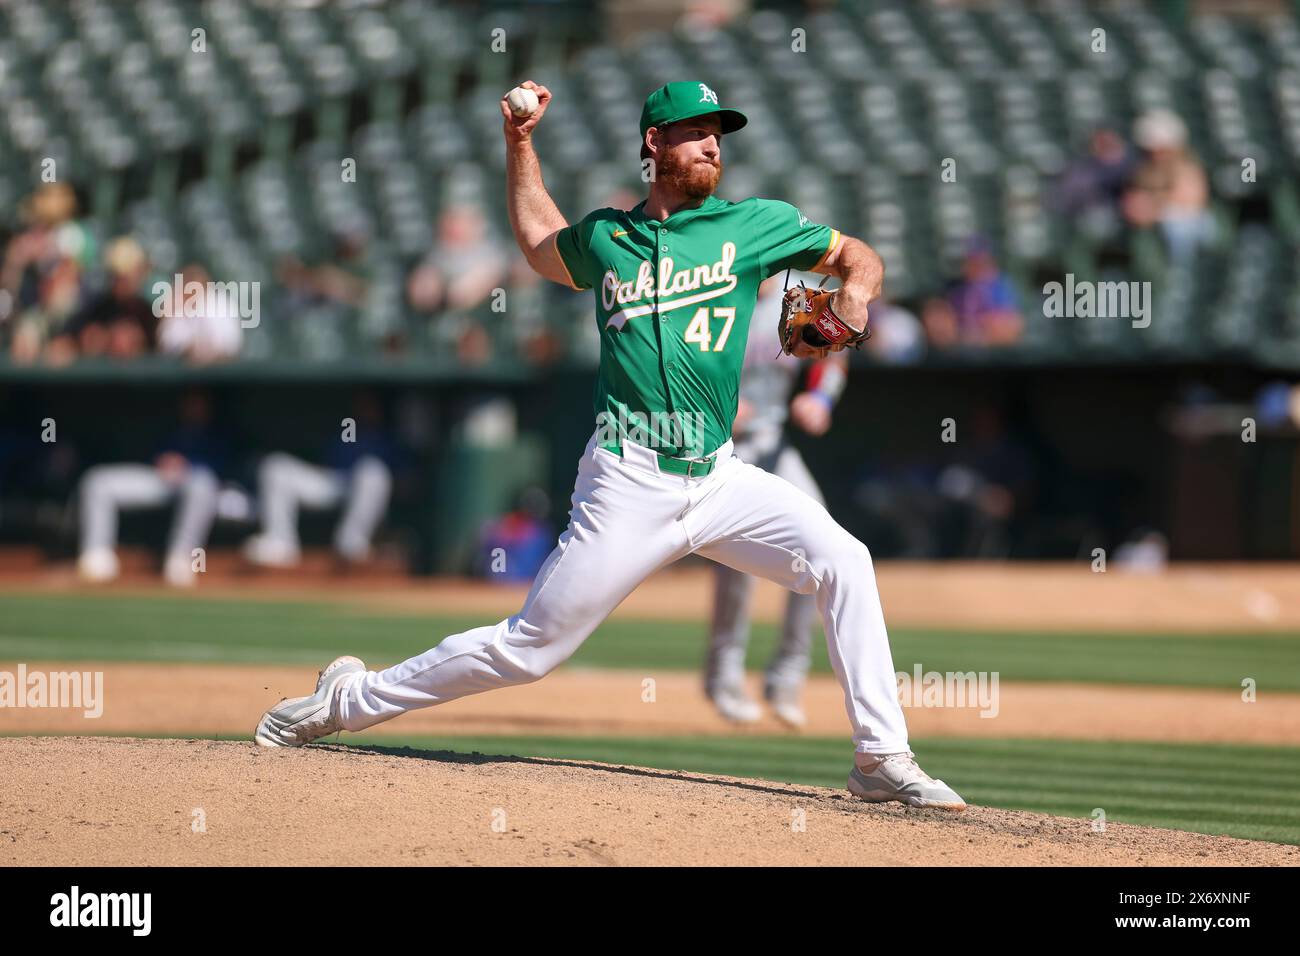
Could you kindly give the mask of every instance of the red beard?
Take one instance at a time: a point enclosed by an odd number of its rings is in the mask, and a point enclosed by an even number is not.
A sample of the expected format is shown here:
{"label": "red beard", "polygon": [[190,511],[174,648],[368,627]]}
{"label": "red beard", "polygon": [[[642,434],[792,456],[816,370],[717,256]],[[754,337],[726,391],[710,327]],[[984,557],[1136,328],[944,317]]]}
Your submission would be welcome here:
{"label": "red beard", "polygon": [[674,150],[663,151],[659,160],[657,172],[658,177],[675,191],[692,200],[701,200],[711,195],[717,189],[722,172],[722,165],[720,159],[716,165],[702,160],[680,161]]}

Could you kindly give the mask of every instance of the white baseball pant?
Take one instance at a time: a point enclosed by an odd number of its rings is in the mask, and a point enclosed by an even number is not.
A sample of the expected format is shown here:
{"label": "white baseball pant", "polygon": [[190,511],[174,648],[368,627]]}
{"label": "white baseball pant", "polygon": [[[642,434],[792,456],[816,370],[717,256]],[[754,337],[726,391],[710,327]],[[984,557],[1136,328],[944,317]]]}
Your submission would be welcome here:
{"label": "white baseball pant", "polygon": [[167,553],[169,557],[183,556],[188,563],[194,549],[205,546],[216,514],[219,480],[212,470],[203,466],[191,466],[179,481],[167,481],[154,466],[143,464],[109,464],[91,467],[82,478],[79,489],[80,547],[82,553],[115,549],[117,543],[119,511],[162,507],[175,502],[177,507],[170,532]]}
{"label": "white baseball pant", "polygon": [[832,667],[843,688],[857,752],[888,753],[907,750],[907,737],[881,605],[867,548],[838,525],[821,505],[783,480],[733,456],[730,440],[717,451],[718,463],[708,476],[691,478],[659,472],[656,453],[628,442],[621,457],[597,446],[595,433],[580,460],[569,524],[537,576],[520,612],[498,623],[450,636],[428,651],[385,670],[361,673],[341,687],[340,714],[343,728],[356,732],[409,711],[500,687],[536,681],[564,662],[641,580],[692,551],[741,571],[762,576],[801,593],[814,593],[824,622]]}
{"label": "white baseball pant", "polygon": [[367,455],[359,460],[350,473],[311,464],[286,453],[278,452],[267,455],[259,467],[259,503],[265,536],[295,554],[299,548],[297,520],[299,507],[321,510],[343,505],[343,512],[334,535],[334,548],[345,557],[359,558],[369,551],[372,538],[387,509],[391,491],[392,477],[390,468],[379,458]]}
{"label": "white baseball pant", "polygon": [[[739,685],[743,682],[745,659],[751,632],[749,611],[755,584],[753,576],[720,564],[715,567],[714,601],[705,679],[708,688]],[[765,671],[766,686],[788,688],[801,686],[809,668],[814,617],[817,612],[815,593],[791,592],[788,596],[778,645]],[[766,454],[752,453],[743,442],[735,448],[738,457],[787,481],[824,506],[820,490],[798,451],[784,443]]]}

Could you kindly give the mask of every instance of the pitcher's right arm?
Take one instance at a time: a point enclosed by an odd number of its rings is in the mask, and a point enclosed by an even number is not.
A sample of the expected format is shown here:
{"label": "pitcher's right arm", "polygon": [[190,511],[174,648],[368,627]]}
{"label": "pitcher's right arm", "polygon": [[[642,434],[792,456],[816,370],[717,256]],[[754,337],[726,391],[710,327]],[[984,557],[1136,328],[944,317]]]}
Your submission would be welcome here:
{"label": "pitcher's right arm", "polygon": [[539,161],[531,140],[532,132],[544,113],[552,97],[548,89],[526,80],[521,86],[536,93],[539,103],[537,110],[529,116],[520,118],[514,115],[505,97],[500,102],[503,115],[506,146],[507,188],[507,209],[514,236],[529,265],[542,277],[573,289],[573,284],[556,248],[556,234],[568,225],[544,185]]}

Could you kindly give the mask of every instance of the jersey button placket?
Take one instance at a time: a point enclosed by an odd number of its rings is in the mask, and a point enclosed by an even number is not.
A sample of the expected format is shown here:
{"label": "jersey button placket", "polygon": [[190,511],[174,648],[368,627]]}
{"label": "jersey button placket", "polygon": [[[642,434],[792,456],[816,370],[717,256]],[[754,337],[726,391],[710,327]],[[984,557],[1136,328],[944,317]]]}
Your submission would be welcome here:
{"label": "jersey button placket", "polygon": [[[661,227],[658,231],[661,238],[660,253],[666,253],[670,250],[664,237],[667,237],[668,231],[666,227]],[[665,314],[660,314],[660,321],[664,323],[668,322],[668,316]]]}
{"label": "jersey button placket", "polygon": [[[669,248],[665,240],[661,238],[660,253],[663,254],[668,252]],[[661,237],[666,237],[668,232],[667,228],[660,228],[659,233]],[[665,314],[660,314],[660,321],[664,323],[668,323],[668,316]]]}
{"label": "jersey button placket", "polygon": [[[659,338],[660,346],[660,353],[659,358],[663,371],[667,401],[669,408],[663,411],[669,411],[675,408],[669,373],[674,370],[676,364],[672,361],[666,361],[667,356],[675,349],[675,342],[670,336],[666,338],[661,334]],[[660,259],[669,252],[669,246],[666,238],[668,234],[668,228],[661,226],[658,230],[660,238],[659,253]],[[656,306],[659,300],[657,288],[660,274],[660,261],[656,261],[655,277],[656,287]],[[660,313],[661,332],[666,330],[669,319],[667,313]]]}

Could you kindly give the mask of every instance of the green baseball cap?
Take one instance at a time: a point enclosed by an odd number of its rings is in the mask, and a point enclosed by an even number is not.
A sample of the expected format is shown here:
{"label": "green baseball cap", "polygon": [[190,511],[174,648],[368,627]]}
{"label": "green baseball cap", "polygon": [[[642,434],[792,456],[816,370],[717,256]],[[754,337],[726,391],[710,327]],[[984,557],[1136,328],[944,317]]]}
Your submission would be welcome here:
{"label": "green baseball cap", "polygon": [[745,127],[748,118],[737,110],[721,108],[717,95],[707,84],[700,82],[681,81],[669,83],[653,91],[646,99],[640,119],[640,130],[643,138],[650,127],[658,128],[673,122],[715,113],[719,115],[722,134],[730,133]]}

